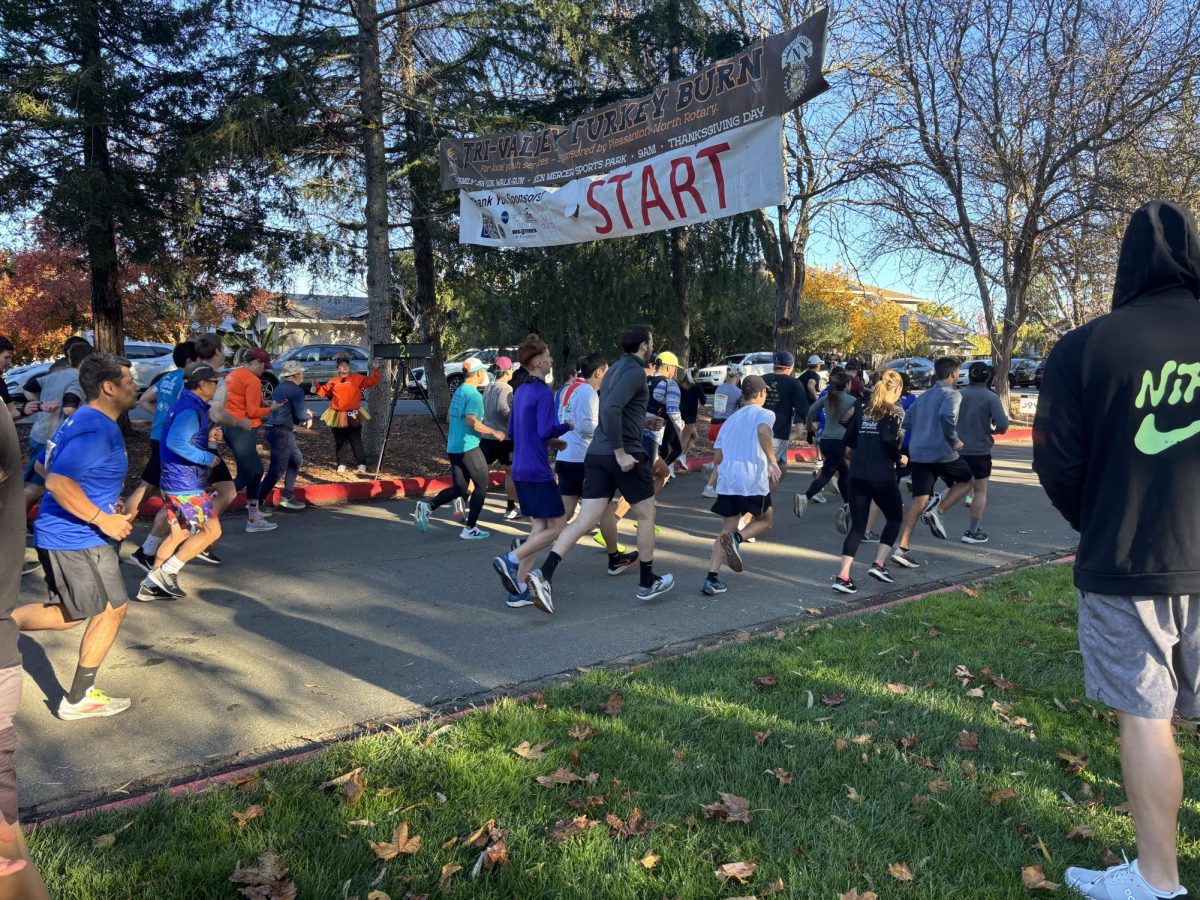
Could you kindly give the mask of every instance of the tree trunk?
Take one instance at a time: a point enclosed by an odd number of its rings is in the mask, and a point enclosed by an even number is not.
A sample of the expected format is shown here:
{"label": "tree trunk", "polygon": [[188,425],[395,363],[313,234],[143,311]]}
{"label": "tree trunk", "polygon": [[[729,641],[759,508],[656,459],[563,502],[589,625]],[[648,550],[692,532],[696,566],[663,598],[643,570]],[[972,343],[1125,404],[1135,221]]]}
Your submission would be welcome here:
{"label": "tree trunk", "polygon": [[[367,330],[369,344],[390,342],[392,311],[390,283],[389,224],[384,118],[379,49],[378,21],[374,2],[358,0],[352,5],[358,26],[358,59],[360,90],[360,104],[366,186],[365,216],[368,313]],[[369,455],[377,454],[385,437],[391,394],[389,377],[368,391],[367,407],[371,417],[366,428],[366,445]],[[385,371],[390,377],[393,366],[389,361]]]}
{"label": "tree trunk", "polygon": [[102,51],[100,9],[96,0],[89,0],[80,6],[79,32],[83,72],[79,100],[84,126],[84,150],[85,176],[88,184],[85,232],[85,242],[90,270],[94,344],[99,351],[121,355],[124,351],[124,318],[119,286],[119,262],[117,252],[115,221],[112,208],[116,186],[114,182],[107,131],[105,68]]}

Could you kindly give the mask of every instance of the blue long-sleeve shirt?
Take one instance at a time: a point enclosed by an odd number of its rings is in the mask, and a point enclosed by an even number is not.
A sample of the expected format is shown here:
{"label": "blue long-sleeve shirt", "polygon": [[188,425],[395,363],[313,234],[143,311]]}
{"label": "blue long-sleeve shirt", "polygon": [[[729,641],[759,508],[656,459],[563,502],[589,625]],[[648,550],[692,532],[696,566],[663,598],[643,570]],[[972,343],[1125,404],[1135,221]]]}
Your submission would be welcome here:
{"label": "blue long-sleeve shirt", "polygon": [[513,406],[509,421],[509,434],[514,442],[512,475],[513,481],[532,482],[554,482],[554,475],[548,459],[548,441],[570,431],[568,424],[558,422],[553,391],[543,381],[532,379],[523,384],[513,395]]}
{"label": "blue long-sleeve shirt", "polygon": [[923,393],[911,407],[906,418],[906,425],[911,435],[909,450],[910,459],[915,463],[933,463],[950,462],[959,458],[959,452],[955,447],[959,440],[957,425],[961,396],[957,390],[942,382],[936,382],[930,389]]}
{"label": "blue long-sleeve shirt", "polygon": [[204,489],[215,456],[207,449],[209,425],[208,404],[192,391],[184,390],[168,415],[160,450],[161,462],[160,486],[165,493],[181,494],[194,493]]}

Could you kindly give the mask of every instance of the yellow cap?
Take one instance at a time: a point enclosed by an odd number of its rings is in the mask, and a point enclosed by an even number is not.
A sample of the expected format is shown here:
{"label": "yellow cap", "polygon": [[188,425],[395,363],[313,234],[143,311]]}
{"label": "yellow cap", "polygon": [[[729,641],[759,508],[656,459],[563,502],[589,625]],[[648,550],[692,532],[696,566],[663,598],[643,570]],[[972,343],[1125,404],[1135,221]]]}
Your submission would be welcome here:
{"label": "yellow cap", "polygon": [[669,351],[665,351],[658,354],[657,355],[659,365],[669,365],[677,367],[679,366],[679,361],[677,356],[673,353]]}

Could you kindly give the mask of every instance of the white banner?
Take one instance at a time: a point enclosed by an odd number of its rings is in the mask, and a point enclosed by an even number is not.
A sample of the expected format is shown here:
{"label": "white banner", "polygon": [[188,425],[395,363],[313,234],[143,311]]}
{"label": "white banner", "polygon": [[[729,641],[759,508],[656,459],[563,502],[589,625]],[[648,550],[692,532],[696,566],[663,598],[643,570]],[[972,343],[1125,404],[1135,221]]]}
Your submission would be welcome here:
{"label": "white banner", "polygon": [[646,160],[599,175],[576,179],[556,188],[522,187],[484,191],[460,191],[460,242],[495,247],[532,247],[570,244],[632,235],[705,222],[782,203],[787,191],[781,147],[782,120],[776,116],[723,132],[698,143],[650,155],[656,148],[647,148]]}

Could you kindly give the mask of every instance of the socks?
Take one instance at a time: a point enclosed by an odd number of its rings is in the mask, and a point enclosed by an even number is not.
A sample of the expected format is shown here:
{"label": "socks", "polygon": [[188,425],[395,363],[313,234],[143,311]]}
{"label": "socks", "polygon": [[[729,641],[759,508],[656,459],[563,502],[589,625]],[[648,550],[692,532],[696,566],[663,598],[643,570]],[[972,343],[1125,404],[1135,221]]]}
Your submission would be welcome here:
{"label": "socks", "polygon": [[94,685],[99,667],[89,667],[78,666],[69,692],[66,697],[68,703],[74,704],[79,702]]}
{"label": "socks", "polygon": [[711,581],[718,581],[718,572],[709,571],[706,576],[706,580]]}
{"label": "socks", "polygon": [[655,578],[652,568],[653,561],[642,560],[640,563],[640,587],[649,587],[654,584]]}
{"label": "socks", "polygon": [[975,532],[979,530],[981,523],[981,517],[972,516],[970,519],[970,531]]}
{"label": "socks", "polygon": [[257,523],[260,519],[259,504],[257,500],[247,500],[248,517],[250,522],[253,523]]}
{"label": "socks", "polygon": [[164,539],[156,536],[151,533],[146,538],[142,546],[143,553],[152,559],[156,554]]}
{"label": "socks", "polygon": [[515,552],[516,551],[510,551],[505,555],[505,559],[509,562],[514,565],[519,565],[519,560]]}
{"label": "socks", "polygon": [[547,581],[551,580],[554,572],[562,557],[553,551],[550,551],[546,559],[541,566],[541,571],[543,576]]}
{"label": "socks", "polygon": [[178,556],[173,555],[161,566],[161,570],[164,574],[171,575],[177,575],[184,566],[184,562],[179,559]]}
{"label": "socks", "polygon": [[515,509],[516,505],[515,501],[511,500],[507,500],[506,511],[511,511]]}

